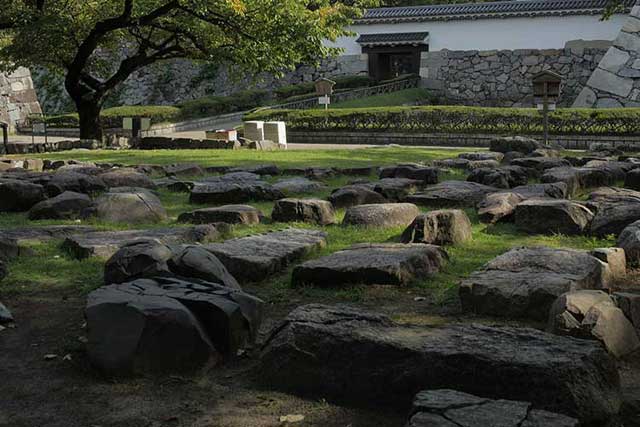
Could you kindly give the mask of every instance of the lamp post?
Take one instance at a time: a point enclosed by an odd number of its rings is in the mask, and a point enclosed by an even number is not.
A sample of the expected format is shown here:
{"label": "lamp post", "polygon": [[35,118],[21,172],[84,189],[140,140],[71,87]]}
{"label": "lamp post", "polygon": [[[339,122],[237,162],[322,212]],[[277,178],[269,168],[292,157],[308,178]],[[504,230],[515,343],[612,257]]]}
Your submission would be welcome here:
{"label": "lamp post", "polygon": [[532,77],[534,100],[538,110],[542,112],[543,118],[544,145],[548,145],[549,141],[549,122],[548,118],[549,112],[555,110],[557,100],[559,97],[562,78],[559,74],[549,71],[544,71]]}

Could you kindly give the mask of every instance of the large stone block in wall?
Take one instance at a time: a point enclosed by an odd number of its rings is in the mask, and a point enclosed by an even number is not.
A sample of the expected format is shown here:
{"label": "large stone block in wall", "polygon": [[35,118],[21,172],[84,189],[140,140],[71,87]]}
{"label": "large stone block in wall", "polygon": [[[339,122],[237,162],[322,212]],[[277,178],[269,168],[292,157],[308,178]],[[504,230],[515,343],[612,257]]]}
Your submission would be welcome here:
{"label": "large stone block in wall", "polygon": [[30,114],[39,114],[42,112],[32,80],[30,71],[26,68],[20,67],[10,73],[0,73],[0,121],[8,123],[12,130],[18,123],[27,119]]}
{"label": "large stone block in wall", "polygon": [[640,6],[635,6],[620,31],[612,46],[601,60],[597,68],[590,77],[586,85],[574,102],[573,107],[593,107],[600,108],[633,107],[640,106],[639,92],[637,88],[640,87]]}

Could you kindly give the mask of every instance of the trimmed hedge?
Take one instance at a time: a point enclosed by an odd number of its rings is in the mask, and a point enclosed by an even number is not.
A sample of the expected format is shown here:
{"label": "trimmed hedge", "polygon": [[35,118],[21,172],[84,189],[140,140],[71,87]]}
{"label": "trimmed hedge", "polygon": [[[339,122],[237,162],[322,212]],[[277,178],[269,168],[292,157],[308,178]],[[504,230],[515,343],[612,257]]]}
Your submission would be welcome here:
{"label": "trimmed hedge", "polygon": [[[421,107],[387,107],[369,108],[321,110],[264,110],[245,116],[249,120],[272,120],[285,121],[289,129],[295,131],[354,131],[416,133],[470,133],[507,134],[541,134],[543,130],[543,117],[536,109],[514,108],[498,108],[447,106],[423,106]],[[561,135],[640,135],[640,108],[627,108],[623,109],[560,109],[549,114],[549,133]]]}
{"label": "trimmed hedge", "polygon": [[[274,94],[276,98],[281,100],[290,98],[305,95],[309,97],[315,96],[315,82],[308,82],[292,85],[284,86],[274,90]],[[352,75],[330,78],[337,83],[334,87],[335,90],[344,90],[372,86],[375,82],[371,77],[363,75]]]}
{"label": "trimmed hedge", "polygon": [[[140,117],[151,118],[152,123],[174,122],[179,120],[181,113],[180,109],[172,106],[124,106],[105,109],[101,111],[101,120],[105,128],[118,128],[122,127],[122,120],[126,117]],[[57,128],[79,128],[78,113],[71,113],[63,115],[47,117],[47,126]]]}
{"label": "trimmed hedge", "polygon": [[228,96],[211,96],[184,102],[176,106],[180,109],[183,120],[204,117],[252,109],[265,104],[271,96],[267,90],[247,90]]}

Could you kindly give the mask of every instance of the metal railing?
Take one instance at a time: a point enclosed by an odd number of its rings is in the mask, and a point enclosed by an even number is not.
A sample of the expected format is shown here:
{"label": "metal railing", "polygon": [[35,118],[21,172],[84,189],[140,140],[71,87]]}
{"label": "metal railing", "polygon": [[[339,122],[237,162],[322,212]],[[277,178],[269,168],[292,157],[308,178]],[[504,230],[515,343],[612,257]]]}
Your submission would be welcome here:
{"label": "metal railing", "polygon": [[[421,78],[417,76],[379,85],[373,86],[342,92],[334,93],[331,97],[332,103],[340,102],[399,91],[418,87]],[[314,97],[292,102],[264,107],[259,110],[272,109],[308,109],[315,108],[318,104],[318,96]]]}

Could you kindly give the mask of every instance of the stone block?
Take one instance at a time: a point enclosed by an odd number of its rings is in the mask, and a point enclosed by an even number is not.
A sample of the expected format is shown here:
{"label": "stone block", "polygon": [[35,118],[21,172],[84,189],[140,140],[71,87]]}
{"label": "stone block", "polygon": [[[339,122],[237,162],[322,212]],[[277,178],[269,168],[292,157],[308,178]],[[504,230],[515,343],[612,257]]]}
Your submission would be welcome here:
{"label": "stone block", "polygon": [[589,86],[605,92],[614,94],[623,97],[627,97],[633,88],[633,80],[617,76],[617,75],[601,68],[597,68],[592,75],[588,82]]}

